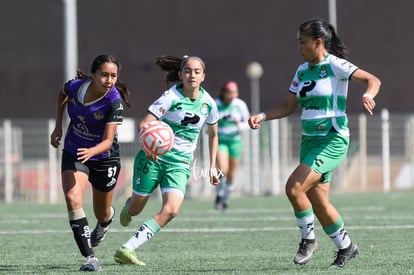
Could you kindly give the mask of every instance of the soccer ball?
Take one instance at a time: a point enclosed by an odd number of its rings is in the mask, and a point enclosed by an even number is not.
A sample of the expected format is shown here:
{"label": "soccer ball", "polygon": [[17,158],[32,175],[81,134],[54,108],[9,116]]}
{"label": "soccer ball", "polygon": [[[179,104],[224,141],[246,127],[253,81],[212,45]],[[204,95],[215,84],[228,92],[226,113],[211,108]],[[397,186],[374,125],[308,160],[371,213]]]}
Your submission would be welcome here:
{"label": "soccer ball", "polygon": [[170,126],[166,123],[159,120],[154,120],[156,121],[151,121],[145,124],[141,129],[139,133],[139,142],[144,150],[153,155],[157,156],[161,156],[165,154],[172,149],[174,141],[174,133]]}

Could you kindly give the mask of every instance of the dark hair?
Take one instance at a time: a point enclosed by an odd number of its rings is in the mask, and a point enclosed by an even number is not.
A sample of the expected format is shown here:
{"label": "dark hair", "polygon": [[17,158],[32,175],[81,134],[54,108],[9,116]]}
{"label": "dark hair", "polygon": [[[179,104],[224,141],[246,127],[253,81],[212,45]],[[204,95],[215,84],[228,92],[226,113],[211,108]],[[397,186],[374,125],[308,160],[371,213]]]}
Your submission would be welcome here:
{"label": "dark hair", "polygon": [[[91,65],[91,69],[90,70],[91,74],[93,74],[97,72],[97,70],[101,69],[102,64],[107,63],[114,63],[118,68],[118,74],[119,74],[121,67],[120,63],[114,57],[110,55],[104,54],[105,55],[100,55],[95,58]],[[130,104],[128,99],[130,93],[128,89],[124,83],[118,77],[115,86],[119,92],[126,106],[130,107]],[[86,78],[90,78],[91,77],[78,70],[77,71],[77,78],[82,79]]]}
{"label": "dark hair", "polygon": [[347,51],[346,47],[338,36],[333,25],[330,24],[319,18],[315,18],[306,21],[300,25],[299,29],[299,33],[305,36],[309,36],[315,39],[320,38],[324,41],[324,45],[328,52],[336,56],[342,58],[346,58],[345,54]]}
{"label": "dark hair", "polygon": [[178,74],[190,59],[195,59],[199,61],[202,65],[204,72],[206,68],[205,63],[202,59],[196,56],[189,56],[179,57],[164,55],[162,55],[156,59],[156,63],[161,69],[161,70],[166,72],[165,81],[166,79],[167,84],[180,81],[179,75]]}

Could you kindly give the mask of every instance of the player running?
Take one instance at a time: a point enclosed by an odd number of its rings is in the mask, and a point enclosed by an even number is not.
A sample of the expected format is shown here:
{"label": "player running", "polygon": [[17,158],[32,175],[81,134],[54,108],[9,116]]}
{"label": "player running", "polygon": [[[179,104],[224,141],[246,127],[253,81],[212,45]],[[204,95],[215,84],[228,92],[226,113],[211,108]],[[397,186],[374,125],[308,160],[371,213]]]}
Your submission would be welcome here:
{"label": "player running", "polygon": [[233,81],[229,81],[224,84],[220,90],[220,94],[216,101],[218,107],[220,118],[218,125],[219,147],[218,146],[217,164],[224,176],[220,178],[220,183],[216,190],[215,209],[227,211],[228,205],[228,201],[230,197],[231,193],[234,189],[234,178],[241,157],[243,146],[243,140],[240,131],[249,129],[248,122],[247,122],[250,115],[246,104],[243,100],[239,98],[239,91],[237,83]]}
{"label": "player running", "polygon": [[193,56],[182,58],[163,56],[156,61],[162,70],[167,72],[166,78],[167,82],[180,82],[171,87],[157,100],[149,107],[148,114],[140,121],[140,128],[147,122],[159,119],[170,125],[175,134],[174,144],[172,149],[167,154],[157,157],[150,154],[141,149],[136,156],[134,164],[134,173],[132,185],[133,190],[132,195],[126,202],[120,214],[120,223],[124,226],[129,225],[133,217],[141,213],[145,206],[151,194],[159,185],[162,193],[162,207],[160,211],[141,225],[133,236],[117,250],[114,256],[115,261],[122,264],[145,265],[142,261],[138,260],[134,251],[150,239],[172,220],[178,213],[183,201],[186,190],[186,185],[190,175],[190,167],[193,157],[193,153],[196,148],[198,137],[203,126],[207,123],[209,134],[210,169],[210,183],[216,186],[219,182],[216,167],[216,159],[218,143],[217,128],[217,122],[219,118],[217,107],[213,99],[201,85],[205,77],[205,64],[199,57]]}
{"label": "player running", "polygon": [[[58,96],[57,107],[56,124],[51,136],[51,145],[56,148],[60,145],[60,141],[62,137],[62,122],[63,114],[66,104],[70,121],[65,138],[62,156],[62,185],[66,201],[70,225],[77,245],[81,253],[85,258],[85,263],[81,266],[80,271],[100,271],[102,268],[92,248],[96,246],[103,240],[114,217],[114,209],[111,205],[114,190],[120,170],[120,158],[116,132],[117,126],[121,124],[123,119],[123,101],[129,107],[128,97],[129,92],[125,85],[118,80],[120,65],[116,59],[109,55],[101,55],[96,57],[91,66],[91,76],[87,76],[78,70],[77,79],[67,81]],[[94,215],[98,221],[95,228],[91,233],[86,215],[83,209],[83,197],[89,181],[92,185]]]}
{"label": "player running", "polygon": [[357,245],[353,243],[344,225],[343,219],[335,208],[329,201],[329,191],[332,171],[342,162],[346,155],[349,144],[349,132],[346,113],[346,103],[348,88],[348,81],[352,80],[365,84],[366,89],[361,98],[362,104],[366,111],[371,115],[375,105],[374,99],[380,88],[380,80],[375,76],[361,69],[344,59],[345,47],[337,35],[333,26],[319,19],[311,19],[300,26],[298,32],[299,50],[305,62],[298,67],[291,84],[287,98],[283,103],[270,111],[252,116],[249,120],[250,127],[258,130],[262,121],[285,117],[293,113],[299,104],[302,108],[302,137],[300,157],[300,164],[292,173],[286,183],[286,193],[293,209],[302,239],[294,260],[294,264],[305,264],[310,260],[318,246],[315,239],[314,220],[315,214],[323,228],[324,232],[329,236],[338,249],[337,255],[330,268],[343,268],[348,261],[359,253]]}

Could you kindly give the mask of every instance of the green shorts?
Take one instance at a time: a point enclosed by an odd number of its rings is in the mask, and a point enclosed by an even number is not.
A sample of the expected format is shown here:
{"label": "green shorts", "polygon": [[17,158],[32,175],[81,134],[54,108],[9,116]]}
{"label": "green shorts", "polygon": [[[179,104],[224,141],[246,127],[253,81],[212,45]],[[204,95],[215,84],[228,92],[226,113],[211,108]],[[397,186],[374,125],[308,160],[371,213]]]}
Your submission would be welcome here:
{"label": "green shorts", "polygon": [[349,141],[349,137],[343,136],[335,132],[331,132],[324,136],[302,136],[300,158],[300,162],[309,165],[313,171],[322,174],[321,182],[323,183],[331,181],[332,172],[343,160],[346,156],[348,149]]}
{"label": "green shorts", "polygon": [[172,189],[181,191],[183,195],[185,195],[187,182],[190,176],[190,169],[178,166],[158,160],[157,162],[148,160],[144,152],[141,149],[136,156],[134,162],[134,171],[132,187],[133,188],[133,192],[139,195],[150,195],[156,188],[158,184],[163,192]]}
{"label": "green shorts", "polygon": [[221,152],[226,152],[229,156],[229,157],[234,159],[238,159],[240,158],[242,153],[243,143],[241,138],[237,138],[239,139],[223,140],[219,140],[218,151]]}

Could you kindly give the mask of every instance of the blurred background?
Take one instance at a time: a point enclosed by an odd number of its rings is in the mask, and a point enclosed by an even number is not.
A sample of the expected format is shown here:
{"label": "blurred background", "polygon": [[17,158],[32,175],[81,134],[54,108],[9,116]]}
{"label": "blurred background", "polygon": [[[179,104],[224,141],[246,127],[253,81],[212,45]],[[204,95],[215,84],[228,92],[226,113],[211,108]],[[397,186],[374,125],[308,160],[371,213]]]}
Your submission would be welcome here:
{"label": "blurred background", "polygon": [[[155,63],[156,57],[164,54],[177,56],[196,55],[205,60],[207,66],[205,87],[214,98],[225,81],[233,80],[239,84],[241,98],[246,101],[252,113],[272,108],[284,99],[297,66],[303,62],[297,51],[296,30],[303,21],[313,17],[321,17],[335,25],[339,35],[349,49],[348,59],[356,65],[377,75],[383,81],[373,118],[363,115],[360,100],[364,87],[354,83],[350,84],[348,101],[351,135],[350,152],[343,166],[338,169],[333,183],[334,191],[385,191],[414,187],[413,158],[413,98],[410,94],[409,82],[413,58],[410,54],[414,40],[411,36],[411,12],[414,7],[414,2],[402,0],[367,0],[363,1],[303,0],[292,1],[248,0],[155,0],[149,1],[111,0],[1,0],[0,72],[0,199],[8,202],[33,200],[44,203],[61,201],[59,151],[49,146],[49,138],[54,122],[57,92],[65,81],[74,77],[77,68],[89,74],[91,62],[97,55],[107,53],[114,55],[122,63],[121,78],[131,90],[131,108],[125,110],[125,123],[119,130],[124,167],[118,186],[117,196],[124,198],[130,191],[133,158],[136,152],[136,124],[145,113],[147,108],[166,88],[162,73]],[[291,171],[297,164],[300,138],[298,113],[289,118],[265,124],[257,137],[250,131],[245,132],[245,150],[239,170],[236,195],[272,195],[282,193],[284,182]],[[214,192],[203,178],[192,178],[189,183],[188,198],[210,198]],[[205,169],[206,149],[202,135],[196,157],[200,169]],[[245,71],[253,61],[264,73],[255,79]]]}

